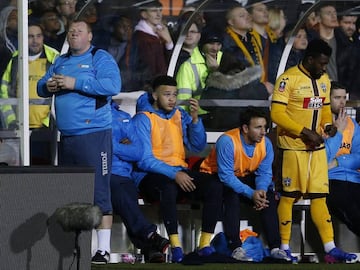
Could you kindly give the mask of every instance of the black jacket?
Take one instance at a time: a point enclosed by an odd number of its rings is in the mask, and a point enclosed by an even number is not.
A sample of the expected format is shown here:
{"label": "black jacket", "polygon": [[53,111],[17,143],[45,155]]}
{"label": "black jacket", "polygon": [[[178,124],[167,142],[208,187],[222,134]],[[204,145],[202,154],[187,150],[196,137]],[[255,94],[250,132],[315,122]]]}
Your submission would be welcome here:
{"label": "black jacket", "polygon": [[355,100],[360,99],[360,91],[359,84],[355,82],[360,80],[356,78],[360,76],[360,41],[356,38],[348,38],[345,34],[340,28],[336,28],[335,31],[336,44],[337,44],[336,56],[338,76],[338,80],[341,84],[345,86],[350,95],[350,99]]}
{"label": "black jacket", "polygon": [[[269,95],[264,85],[260,83],[261,71],[260,65],[253,67],[247,68],[243,71],[239,71],[232,74],[231,73],[225,74],[218,71],[209,74],[206,83],[206,87],[202,93],[201,100],[208,99],[227,99],[250,100],[268,100]],[[240,114],[247,108],[243,107],[230,107],[208,106],[203,106],[201,107],[209,112],[208,120],[207,118],[204,122],[205,128],[212,131],[223,131],[238,127]],[[252,105],[250,101],[248,105]]]}

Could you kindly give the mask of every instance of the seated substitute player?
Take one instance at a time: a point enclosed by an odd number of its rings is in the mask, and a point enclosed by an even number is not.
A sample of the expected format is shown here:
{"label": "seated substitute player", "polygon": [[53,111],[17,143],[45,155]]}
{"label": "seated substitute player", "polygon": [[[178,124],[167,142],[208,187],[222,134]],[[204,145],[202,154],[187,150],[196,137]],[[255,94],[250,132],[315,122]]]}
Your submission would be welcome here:
{"label": "seated substitute player", "polygon": [[327,203],[331,214],[335,216],[345,223],[350,230],[360,238],[360,174],[359,170],[360,166],[360,128],[357,122],[345,113],[346,99],[346,88],[336,81],[332,81],[330,93],[331,106],[331,110],[334,117],[336,119],[334,123],[337,127],[338,132],[334,137],[330,137],[325,140],[326,149],[328,161],[329,185],[329,194],[327,198]]}
{"label": "seated substitute player", "polygon": [[189,197],[193,199],[199,199],[203,202],[201,235],[199,244],[198,255],[205,257],[209,256],[215,252],[214,248],[210,246],[210,241],[221,212],[222,198],[222,184],[215,178],[210,175],[196,171],[190,171],[185,160],[185,146],[189,151],[198,152],[203,150],[206,145],[206,135],[204,127],[198,115],[199,105],[197,99],[189,98],[190,108],[190,114],[183,109],[176,106],[177,96],[177,87],[176,80],[171,76],[161,75],[155,78],[152,85],[153,93],[146,93],[140,97],[137,103],[138,112],[133,119],[139,136],[143,142],[143,157],[137,164],[138,168],[146,173],[145,177],[138,179],[140,191],[148,201],[159,201],[165,226],[170,239],[172,258],[172,262],[181,262],[184,256],[178,233],[178,224],[176,203],[178,198]]}
{"label": "seated substitute player", "polygon": [[242,243],[239,236],[240,226],[240,202],[242,201],[253,205],[255,210],[259,211],[265,234],[270,250],[270,257],[287,261],[291,261],[284,250],[279,249],[281,243],[280,240],[279,225],[277,213],[277,203],[275,199],[274,189],[272,181],[272,166],[274,155],[272,144],[269,138],[266,137],[267,123],[267,118],[265,113],[258,108],[248,107],[241,115],[239,124],[239,128],[232,129],[225,132],[217,141],[215,146],[211,151],[207,158],[203,161],[200,167],[200,171],[218,175],[220,181],[224,183],[224,217],[223,219],[224,231],[228,241],[228,246],[232,251],[232,257],[238,260],[247,261],[250,259],[242,247]]}
{"label": "seated substitute player", "polygon": [[169,240],[160,236],[157,232],[157,226],[149,222],[144,216],[138,204],[138,191],[132,176],[133,170],[133,164],[141,159],[142,153],[140,146],[141,142],[136,135],[136,131],[131,122],[131,116],[127,113],[121,110],[116,102],[112,102],[112,111],[113,123],[112,127],[113,135],[113,153],[111,175],[110,183],[112,204],[114,213],[120,216],[127,230],[128,236],[137,249],[141,249],[145,256],[145,260],[151,262],[164,262],[164,254],[170,243]]}

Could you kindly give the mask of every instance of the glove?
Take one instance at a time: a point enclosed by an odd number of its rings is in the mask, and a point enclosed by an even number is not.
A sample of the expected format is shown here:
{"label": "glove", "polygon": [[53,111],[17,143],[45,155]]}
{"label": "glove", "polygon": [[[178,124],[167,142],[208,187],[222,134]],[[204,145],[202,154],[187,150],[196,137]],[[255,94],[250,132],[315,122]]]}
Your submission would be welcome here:
{"label": "glove", "polygon": [[327,125],[325,128],[324,132],[326,132],[324,133],[331,137],[334,137],[337,132],[337,127],[333,125]]}
{"label": "glove", "polygon": [[321,135],[314,131],[304,127],[301,133],[301,138],[305,144],[309,146],[311,148],[315,148],[321,145],[324,141]]}

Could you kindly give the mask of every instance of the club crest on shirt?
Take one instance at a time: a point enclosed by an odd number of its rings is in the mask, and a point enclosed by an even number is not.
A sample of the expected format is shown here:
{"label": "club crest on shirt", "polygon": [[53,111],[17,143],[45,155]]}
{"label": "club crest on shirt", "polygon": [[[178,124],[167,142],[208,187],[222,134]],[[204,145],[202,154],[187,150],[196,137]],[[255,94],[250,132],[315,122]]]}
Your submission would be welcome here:
{"label": "club crest on shirt", "polygon": [[290,186],[292,181],[291,178],[287,177],[283,179],[283,185],[287,187],[289,187]]}
{"label": "club crest on shirt", "polygon": [[279,85],[278,91],[280,92],[284,92],[285,90],[286,82],[285,81],[281,81]]}
{"label": "club crest on shirt", "polygon": [[320,86],[320,87],[325,94],[326,92],[326,84],[325,83],[321,83]]}

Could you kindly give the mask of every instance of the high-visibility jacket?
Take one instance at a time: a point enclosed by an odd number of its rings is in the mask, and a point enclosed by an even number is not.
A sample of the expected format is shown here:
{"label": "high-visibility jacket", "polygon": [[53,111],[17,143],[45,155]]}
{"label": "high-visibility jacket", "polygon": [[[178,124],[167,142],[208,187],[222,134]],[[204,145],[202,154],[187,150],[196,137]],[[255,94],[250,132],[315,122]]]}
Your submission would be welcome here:
{"label": "high-visibility jacket", "polygon": [[[59,55],[58,51],[44,44],[44,49],[40,57],[33,61],[29,61],[29,104],[30,102],[29,111],[29,128],[38,128],[44,126],[49,126],[49,118],[51,99],[40,98],[37,94],[37,89],[36,89],[38,80],[45,74],[48,67],[54,62],[55,58]],[[17,98],[19,93],[18,84],[18,51],[15,51],[12,56],[3,75],[1,83],[0,98],[6,99],[7,98]],[[2,117],[2,122],[3,128],[8,128],[8,125],[16,121],[16,107],[10,105],[1,105],[0,109]]]}
{"label": "high-visibility jacket", "polygon": [[[190,58],[181,65],[178,72],[176,76],[177,85],[178,89],[178,101],[187,100],[192,97],[200,100],[202,91],[205,87],[205,82],[209,72],[205,59],[197,46],[193,51]],[[220,63],[223,52],[219,51],[217,57],[217,61],[219,65]],[[199,114],[205,114],[208,112],[200,108]],[[180,106],[189,112],[189,105]]]}

